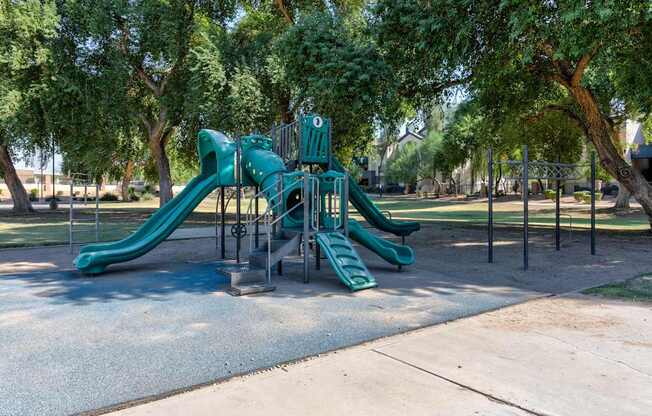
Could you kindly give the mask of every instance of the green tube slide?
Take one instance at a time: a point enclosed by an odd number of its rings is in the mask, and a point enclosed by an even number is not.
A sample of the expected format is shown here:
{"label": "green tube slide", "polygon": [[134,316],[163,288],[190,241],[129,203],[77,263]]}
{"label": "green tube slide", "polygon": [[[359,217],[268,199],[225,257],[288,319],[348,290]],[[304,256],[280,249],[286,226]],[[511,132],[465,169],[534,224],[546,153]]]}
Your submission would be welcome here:
{"label": "green tube slide", "polygon": [[[387,218],[369,198],[356,182],[356,181],[350,178],[349,183],[349,197],[351,202],[360,214],[366,219],[368,223],[380,230],[391,233],[398,236],[406,236],[420,229],[420,225],[418,222],[394,221]],[[332,159],[332,168],[337,171],[346,173],[346,169],[334,156]]]}
{"label": "green tube slide", "polygon": [[414,251],[409,246],[397,244],[377,236],[366,230],[361,224],[354,220],[349,220],[349,237],[363,246],[372,251],[388,262],[394,265],[401,266],[410,265],[414,263],[415,259]]}

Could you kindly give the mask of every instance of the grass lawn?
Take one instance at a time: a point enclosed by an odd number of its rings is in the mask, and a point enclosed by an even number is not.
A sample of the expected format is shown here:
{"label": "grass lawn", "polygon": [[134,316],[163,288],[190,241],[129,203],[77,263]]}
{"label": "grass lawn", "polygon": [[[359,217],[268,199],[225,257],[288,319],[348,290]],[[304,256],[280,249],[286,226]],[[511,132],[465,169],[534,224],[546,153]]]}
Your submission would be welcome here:
{"label": "grass lawn", "polygon": [[[419,199],[412,196],[386,196],[381,198],[371,197],[381,210],[391,212],[393,219],[454,224],[460,226],[485,226],[487,219],[487,200]],[[6,209],[0,210],[0,248],[68,243],[68,211],[65,204],[61,204],[57,211],[40,210],[35,214],[17,215]],[[125,237],[146,220],[158,207],[158,199],[131,203],[109,202],[100,203],[101,230],[100,241],[110,241]],[[642,232],[649,229],[647,218],[638,211],[619,216],[609,208],[613,202],[601,201],[598,206],[597,229],[605,230]],[[494,203],[496,225],[520,226],[522,222],[522,202],[513,200],[499,200]],[[589,206],[577,203],[571,197],[563,199],[561,226],[567,228],[569,221],[568,215],[572,215],[573,229],[589,228]],[[185,221],[181,227],[203,227],[215,225],[216,196],[211,195],[201,203]],[[530,204],[530,224],[534,227],[554,227],[554,201],[534,198]],[[95,238],[92,225],[81,225],[91,232],[75,235],[75,241],[90,242]],[[93,218],[93,205],[89,203],[88,208],[75,210],[75,216],[81,218]],[[233,199],[228,206],[228,221],[234,221],[235,203]],[[243,215],[247,210],[249,199],[244,198],[242,205]],[[260,199],[260,211],[265,210],[265,200]],[[358,215],[352,209],[352,217],[360,219]]]}
{"label": "grass lawn", "polygon": [[[44,209],[32,214],[13,214],[10,210],[0,209],[0,248],[20,247],[69,243],[69,212],[64,202],[56,211]],[[100,241],[110,241],[123,238],[130,234],[150,216],[158,207],[158,199],[154,200],[127,203],[119,202],[104,202],[100,204]],[[217,200],[213,196],[204,200],[183,223],[182,227],[200,227],[213,226],[215,222],[215,208]],[[94,223],[83,223],[74,228],[88,230],[88,232],[75,233],[75,242],[95,242]],[[76,218],[87,219],[94,219],[94,204],[90,203],[87,208],[76,207],[74,214]],[[235,214],[235,200],[228,205],[227,214],[227,221],[232,221]],[[249,199],[244,199],[242,204],[243,216],[249,204]],[[265,200],[260,200],[260,207],[261,213],[265,208]]]}
{"label": "grass lawn", "polygon": [[615,283],[589,289],[583,292],[586,294],[595,295],[611,298],[615,298],[636,301],[652,301],[652,275],[645,275],[625,281],[626,282]]}
{"label": "grass lawn", "polygon": [[[374,201],[380,209],[390,211],[394,219],[421,221],[457,223],[482,225],[487,223],[487,200],[472,200],[420,199],[404,197],[385,197],[381,198],[373,197]],[[626,214],[616,214],[611,208],[613,201],[599,201],[596,208],[596,227],[601,230],[630,231],[649,231],[649,224],[647,218],[639,209]],[[573,228],[590,228],[590,207],[586,204],[576,203],[572,197],[562,198],[561,207],[561,227],[568,227],[571,215]],[[555,203],[550,200],[534,198],[529,202],[529,222],[531,226],[554,227],[555,223]],[[499,200],[494,203],[494,220],[495,224],[522,225],[522,202],[511,200]]]}

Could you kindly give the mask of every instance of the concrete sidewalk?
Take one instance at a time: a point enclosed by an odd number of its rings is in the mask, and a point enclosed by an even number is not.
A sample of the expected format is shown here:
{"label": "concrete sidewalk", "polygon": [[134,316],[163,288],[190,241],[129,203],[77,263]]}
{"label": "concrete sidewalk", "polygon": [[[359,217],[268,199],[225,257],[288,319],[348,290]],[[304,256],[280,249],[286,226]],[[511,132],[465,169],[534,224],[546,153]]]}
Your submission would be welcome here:
{"label": "concrete sidewalk", "polygon": [[649,415],[652,402],[652,304],[630,303],[581,296],[543,299],[369,343],[265,371],[119,411],[114,416],[177,415],[327,415],[566,415],[570,416],[627,415]]}

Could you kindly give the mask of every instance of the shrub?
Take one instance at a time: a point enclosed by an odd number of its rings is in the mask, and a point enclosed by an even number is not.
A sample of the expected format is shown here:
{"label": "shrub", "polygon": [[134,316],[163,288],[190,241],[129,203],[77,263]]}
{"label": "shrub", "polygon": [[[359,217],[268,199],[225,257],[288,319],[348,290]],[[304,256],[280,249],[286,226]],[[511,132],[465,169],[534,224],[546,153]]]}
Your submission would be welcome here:
{"label": "shrub", "polygon": [[38,198],[38,190],[36,189],[31,189],[29,193],[30,194],[29,197],[30,201],[36,201]]}
{"label": "shrub", "polygon": [[100,200],[101,201],[118,201],[118,196],[115,195],[109,192],[108,192],[104,194],[99,198]]}
{"label": "shrub", "polygon": [[155,197],[154,195],[148,192],[143,192],[140,197],[143,201],[149,201],[154,199]]}
{"label": "shrub", "polygon": [[56,192],[56,196],[59,197],[59,196],[63,196],[64,193],[62,193],[64,192],[60,190]]}
{"label": "shrub", "polygon": [[579,191],[573,193],[573,198],[574,196],[575,201],[580,202],[582,202],[583,199],[582,198],[586,191]]}
{"label": "shrub", "polygon": [[[588,191],[583,191],[579,192],[575,192],[573,195],[575,199],[579,202],[587,203],[590,204],[591,202],[591,193]],[[598,201],[602,200],[603,195],[599,192],[595,192],[595,200]]]}
{"label": "shrub", "polygon": [[544,193],[546,197],[547,198],[554,201],[556,200],[556,190],[548,189],[549,190],[545,190]]}

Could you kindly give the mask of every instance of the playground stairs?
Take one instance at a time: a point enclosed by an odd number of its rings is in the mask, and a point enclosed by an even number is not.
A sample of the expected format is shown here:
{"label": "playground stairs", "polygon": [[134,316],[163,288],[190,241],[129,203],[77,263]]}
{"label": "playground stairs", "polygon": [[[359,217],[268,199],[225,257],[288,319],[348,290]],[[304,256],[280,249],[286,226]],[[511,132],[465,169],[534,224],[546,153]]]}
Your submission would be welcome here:
{"label": "playground stairs", "polygon": [[[225,265],[218,268],[218,272],[229,276],[231,280],[231,284],[227,292],[234,296],[239,296],[271,291],[276,289],[267,279],[266,270],[267,265],[268,247],[267,240],[260,247],[253,250],[250,254],[248,263],[234,264]],[[270,263],[273,267],[279,263],[283,258],[298,250],[299,245],[301,241],[301,233],[293,233],[282,231],[271,239],[271,248]]]}
{"label": "playground stairs", "polygon": [[[285,257],[293,253],[297,252],[301,239],[301,233],[285,231],[281,231],[281,233],[271,240],[271,252],[270,261],[271,265],[275,265]],[[258,248],[253,250],[249,257],[249,264],[258,267],[265,269],[267,264],[268,246],[266,241]]]}

